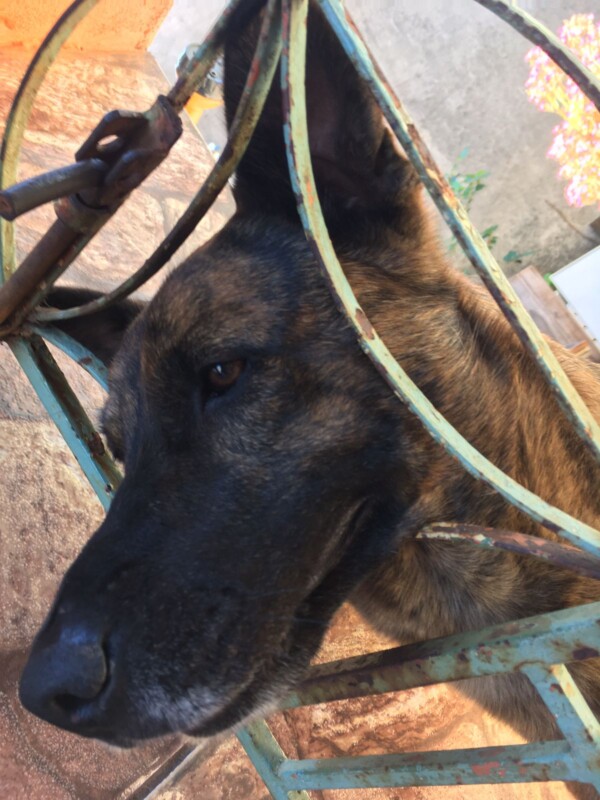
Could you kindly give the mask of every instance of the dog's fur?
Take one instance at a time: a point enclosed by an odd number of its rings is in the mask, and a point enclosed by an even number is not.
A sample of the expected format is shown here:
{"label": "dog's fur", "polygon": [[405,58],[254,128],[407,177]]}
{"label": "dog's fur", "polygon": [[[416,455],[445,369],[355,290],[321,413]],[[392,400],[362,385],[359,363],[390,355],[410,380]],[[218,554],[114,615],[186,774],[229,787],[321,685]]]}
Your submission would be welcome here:
{"label": "dog's fur", "polygon": [[[415,417],[398,401],[359,348],[350,329],[335,308],[300,227],[285,164],[279,94],[275,88],[238,172],[235,193],[238,211],[224,229],[171,274],[144,310],[128,302],[103,314],[63,323],[62,327],[113,362],[104,425],[109,445],[125,465],[125,477],[106,519],[66,575],[51,616],[34,647],[34,659],[67,633],[93,631],[110,661],[110,672],[98,697],[74,696],[52,721],[83,734],[123,743],[176,730],[206,735],[233,725],[295,683],[311,658],[335,609],[348,597],[377,628],[404,641],[449,634],[599,599],[599,584],[538,560],[461,544],[415,541],[422,526],[437,521],[460,521],[553,537],[471,477],[429,437]],[[422,206],[421,191],[411,167],[397,152],[372,99],[313,10],[309,27],[308,113],[312,153],[319,193],[337,253],[364,309],[400,363],[447,419],[486,457],[536,494],[592,525],[600,523],[599,470],[496,305],[447,265]],[[474,680],[470,689],[486,706],[534,738],[558,736],[556,725],[524,678]],[[226,51],[226,102],[229,121],[238,102],[254,40],[253,30],[232,41]],[[600,373],[553,343],[564,369],[596,417],[600,420]],[[590,661],[572,666],[578,681],[595,710],[600,706],[600,665]],[[243,360],[244,370],[227,392],[213,393],[210,365]],[[76,290],[56,290],[51,304],[69,306],[86,297]]]}

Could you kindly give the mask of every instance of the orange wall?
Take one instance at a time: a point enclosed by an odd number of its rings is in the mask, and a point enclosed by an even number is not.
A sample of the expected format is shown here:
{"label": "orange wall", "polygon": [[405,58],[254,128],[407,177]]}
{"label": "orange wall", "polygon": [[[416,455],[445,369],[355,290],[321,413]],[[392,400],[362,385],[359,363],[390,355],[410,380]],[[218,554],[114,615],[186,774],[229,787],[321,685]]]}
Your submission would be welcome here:
{"label": "orange wall", "polygon": [[[76,28],[64,47],[77,50],[118,51],[145,50],[172,4],[172,0],[100,0],[98,4]],[[68,0],[0,0],[0,47],[17,47],[28,50],[36,49],[55,22],[70,4]]]}

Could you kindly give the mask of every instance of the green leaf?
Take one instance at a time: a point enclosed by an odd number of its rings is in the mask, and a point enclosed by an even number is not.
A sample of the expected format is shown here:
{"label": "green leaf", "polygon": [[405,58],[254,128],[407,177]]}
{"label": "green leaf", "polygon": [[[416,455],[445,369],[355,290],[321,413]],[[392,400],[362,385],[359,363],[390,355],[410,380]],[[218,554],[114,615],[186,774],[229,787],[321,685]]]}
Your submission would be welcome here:
{"label": "green leaf", "polygon": [[528,256],[533,255],[534,251],[519,252],[515,250],[509,250],[503,257],[503,261],[506,263],[518,263]]}
{"label": "green leaf", "polygon": [[499,226],[498,224],[487,227],[481,234],[484,239],[490,236],[495,233]]}

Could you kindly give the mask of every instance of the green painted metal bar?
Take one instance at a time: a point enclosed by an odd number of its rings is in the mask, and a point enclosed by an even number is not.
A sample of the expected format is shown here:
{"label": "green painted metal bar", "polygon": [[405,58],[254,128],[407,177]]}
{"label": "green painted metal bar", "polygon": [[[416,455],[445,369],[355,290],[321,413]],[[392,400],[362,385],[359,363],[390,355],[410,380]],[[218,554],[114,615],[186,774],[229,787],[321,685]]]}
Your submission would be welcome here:
{"label": "green painted metal bar", "polygon": [[279,3],[270,0],[265,13],[252,65],[231,126],[228,142],[214,167],[180,219],[155,251],[137,271],[114,290],[101,297],[82,305],[66,309],[40,309],[31,316],[34,320],[44,322],[70,318],[96,312],[111,305],[132,293],[162,268],[192,233],[214,202],[230,178],[242,157],[259,118],[272,82],[281,51],[281,14]]}
{"label": "green painted metal bar", "polygon": [[287,762],[280,767],[279,773],[288,786],[309,789],[368,789],[407,786],[445,786],[464,785],[469,786],[494,783],[528,783],[540,781],[572,780],[581,777],[574,773],[569,757],[570,751],[567,742],[560,741],[534,745],[517,745],[489,748],[376,756],[363,756],[355,758],[309,759]]}
{"label": "green painted metal bar", "polygon": [[517,6],[517,2],[507,2],[503,0],[474,0],[506,22],[530,41],[544,50],[552,59],[578,86],[595,105],[600,112],[600,79],[591,72],[570,49],[566,47],[556,35],[527,12]]}
{"label": "green painted metal bar", "polygon": [[600,725],[573,679],[567,667],[561,664],[545,668],[533,665],[526,665],[522,670],[535,686],[545,704],[552,713],[561,732],[571,747],[573,760],[577,766],[577,773],[581,779],[593,784],[596,788],[600,788],[599,756],[600,752]]}
{"label": "green painted metal bar", "polygon": [[292,792],[293,787],[288,787],[289,782],[280,777],[279,771],[285,763],[289,763],[283,751],[274,737],[267,724],[263,721],[256,721],[237,733],[238,738],[255,767],[275,800],[310,800],[309,794],[301,790]]}
{"label": "green painted metal bar", "polygon": [[[567,741],[504,748],[327,760],[288,760],[264,722],[253,723],[238,736],[276,799],[309,800],[305,789],[479,783],[581,778],[575,769],[590,770],[597,743],[597,725],[566,668],[555,663],[599,656],[600,644],[596,619],[600,613],[600,602],[459,636],[446,638],[315,668],[301,689],[287,700],[288,707],[344,697],[358,696],[448,680],[524,669],[522,659],[527,656],[529,671],[549,708],[565,714],[567,735],[586,754],[575,759]],[[286,135],[292,179],[304,198],[300,211],[306,231],[340,304],[356,329],[362,345],[400,397],[415,411],[433,436],[477,477],[486,480],[526,513],[590,551],[598,553],[598,532],[534,497],[480,456],[438,413],[410,381],[373,330],[347,283],[331,246],[320,211],[310,165],[303,94],[297,90],[302,82],[304,52],[302,27],[306,1],[285,0],[285,19],[288,32],[281,74],[287,101]],[[385,103],[386,87],[359,41],[345,25],[341,6],[326,0],[318,0],[339,36],[364,77],[364,71],[394,130],[405,122],[409,154],[421,161],[430,193],[438,191],[446,220],[458,226],[458,237],[472,259],[481,260],[489,273],[490,289],[539,362],[546,357],[526,327],[494,272],[495,260],[489,263],[452,193],[446,193],[438,171],[421,144],[416,130],[390,91]],[[92,427],[44,344],[34,332],[30,339],[10,340],[13,350],[103,502],[109,504],[108,475],[114,487],[120,478]],[[253,86],[249,77],[229,145],[233,166],[209,177],[213,188],[201,190],[178,225],[177,237],[195,225],[214,200],[219,179],[226,181],[243,153],[267,93],[278,56],[276,0],[270,1],[261,35],[263,51],[257,51],[251,72],[260,74]],[[179,111],[213,63],[232,12],[244,2],[258,11],[262,0],[233,0],[168,97]],[[101,383],[107,372],[59,331],[40,327],[36,330],[83,364]],[[138,287],[148,262],[133,277],[100,302],[107,304]],[[39,68],[24,91],[28,103],[44,75],[47,55],[41,47]],[[14,246],[11,229],[1,240],[4,268],[10,260],[14,270]],[[21,139],[15,137],[14,121],[9,123],[2,153],[18,152]],[[0,188],[15,180],[1,181],[16,165],[16,156],[0,166]],[[596,431],[586,427],[585,413],[577,423],[593,447]],[[97,0],[78,0],[67,13],[76,17],[82,7],[93,6]],[[294,104],[287,89],[286,76],[295,73]],[[90,304],[67,312],[68,317],[97,310]],[[152,275],[169,259],[155,252]],[[552,693],[549,674],[562,691]],[[583,746],[586,732],[595,748]],[[559,380],[558,395],[570,388]],[[29,107],[21,107],[21,119],[26,120]],[[169,238],[160,246],[178,248]],[[488,7],[499,3],[477,0]],[[267,61],[267,71],[257,69]]]}
{"label": "green painted metal bar", "polygon": [[480,234],[470,221],[463,206],[455,196],[405,109],[386,81],[357,32],[349,16],[337,0],[317,0],[346,53],[363,79],[367,82],[383,113],[414,166],[438,209],[504,314],[542,372],[561,407],[595,457],[600,460],[600,426],[572,385],[549,344],[540,333]]}
{"label": "green painted metal bar", "polygon": [[321,759],[287,760],[278,768],[278,775],[290,788],[322,790],[335,789],[355,789],[432,786],[499,784],[547,781],[577,780],[581,776],[574,770],[568,743],[560,740],[545,743],[447,751],[433,751],[399,754]]}
{"label": "green painted metal bar", "polygon": [[[59,379],[45,358],[37,366],[27,351],[29,345],[17,342],[13,349],[23,359],[22,365],[45,406],[58,426],[103,505],[107,508],[120,476],[107,453],[101,457],[110,461],[98,468],[97,459],[91,451],[86,453],[86,442],[92,442],[95,454],[104,449],[102,442],[63,378]],[[36,93],[51,61],[45,48],[51,46],[54,57],[68,34],[93,4],[78,0],[62,18],[35,56],[40,67],[37,71],[30,69],[15,101],[3,143],[3,151],[11,156],[4,162],[6,168],[4,174],[7,183],[11,183],[16,175],[16,165],[23,130]],[[275,4],[273,0],[265,28],[269,35],[261,37],[257,57],[263,59],[262,63],[271,63],[271,79],[263,72],[259,72],[254,82],[248,81],[239,115],[241,132],[240,142],[245,134],[248,140],[264,103],[277,62],[281,44],[280,19],[272,20]],[[81,359],[82,364],[106,389],[107,381],[105,368],[84,349],[74,349],[67,336],[58,331],[44,330],[45,335],[62,349]],[[205,210],[209,208],[237,164],[245,148],[245,143],[235,148],[220,176],[221,186],[214,185],[212,195],[206,190],[212,188],[204,186]],[[61,383],[60,392],[69,402],[56,403],[52,401],[51,394],[43,373],[47,368],[51,371],[53,378]],[[220,43],[214,31],[221,37],[226,27],[218,22],[204,49],[204,56],[214,47],[214,56]],[[73,258],[87,243],[88,239],[82,238],[73,252]],[[204,59],[200,67],[208,72],[210,66]],[[231,11],[240,4],[237,0],[231,4]],[[196,219],[189,227],[190,234],[197,223]],[[8,238],[9,260],[12,239]],[[196,70],[201,80],[201,69],[196,64]],[[180,87],[179,99],[185,98]],[[248,108],[253,117],[248,121]],[[19,104],[19,97],[26,98]]]}
{"label": "green painted metal bar", "polygon": [[[104,363],[80,343],[64,332],[52,326],[32,326],[30,330],[61,350],[92,376],[104,390],[108,393],[108,370]],[[27,328],[23,334],[27,335]]]}
{"label": "green painted metal bar", "polygon": [[284,4],[285,40],[282,62],[282,85],[285,101],[285,136],[289,168],[294,191],[299,200],[299,211],[306,235],[337,303],[356,332],[361,345],[395,393],[419,418],[431,435],[475,477],[489,484],[511,503],[540,523],[595,555],[600,557],[600,532],[547,503],[506,475],[474,448],[437,410],[405,372],[376,332],[358,301],[338,261],[322,215],[307,145],[308,137],[304,86],[307,0],[287,0]]}
{"label": "green painted metal bar", "polygon": [[287,708],[397,691],[439,683],[520,671],[525,666],[551,666],[600,656],[600,626],[596,621],[600,616],[600,601],[488,627],[478,631],[468,632],[389,649],[377,653],[349,658],[312,667],[306,679],[282,702],[282,707]]}
{"label": "green painted metal bar", "polygon": [[[573,707],[578,717],[585,725],[585,734],[583,738],[588,743],[600,748],[600,723],[592,711],[575,683],[570,671],[564,664],[552,666],[549,671],[551,678],[544,686],[544,690],[549,683],[549,692],[553,699],[546,702],[550,709],[555,697],[562,695]],[[562,692],[555,692],[555,685],[560,686]],[[596,750],[596,765],[598,765],[599,757],[598,750]],[[564,735],[569,738],[567,734]]]}
{"label": "green painted metal bar", "polygon": [[[25,129],[35,98],[47,72],[70,33],[96,4],[99,0],[76,0],[59,19],[36,53],[19,87],[8,116],[0,153],[0,189],[5,189],[16,182],[18,161]],[[14,229],[13,224],[0,218],[0,286],[15,269]]]}
{"label": "green painted metal bar", "polygon": [[120,473],[104,447],[103,443],[43,341],[34,334],[30,339],[17,338],[11,339],[8,343],[47,411],[57,426],[91,484],[104,508],[108,508],[115,490],[121,479]]}

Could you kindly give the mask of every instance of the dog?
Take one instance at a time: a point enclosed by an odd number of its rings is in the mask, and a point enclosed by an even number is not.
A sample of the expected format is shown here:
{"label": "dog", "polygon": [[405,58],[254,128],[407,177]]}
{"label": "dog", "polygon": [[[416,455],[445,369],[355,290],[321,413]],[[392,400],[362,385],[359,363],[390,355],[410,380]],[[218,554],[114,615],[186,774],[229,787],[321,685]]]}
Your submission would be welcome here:
{"label": "dog", "polygon": [[[446,635],[600,599],[599,583],[543,561],[463,543],[417,540],[416,535],[426,524],[454,520],[556,538],[459,466],[433,439],[379,376],[335,306],[301,228],[285,160],[280,91],[273,85],[256,130],[236,173],[236,213],[220,232],[171,273],[148,305],[126,300],[95,315],[64,321],[58,326],[110,363],[110,391],[102,419],[106,441],[126,472],[106,518],[66,574],[53,607],[32,648],[20,685],[21,701],[31,712],[64,729],[124,747],[172,731],[207,737],[237,724],[287,693],[302,677],[336,609],[348,598],[378,630],[405,642]],[[592,525],[600,523],[600,471],[502,314],[476,287],[448,265],[423,204],[422,189],[411,165],[398,151],[376,105],[316,9],[311,9],[308,30],[307,95],[310,147],[320,200],[336,252],[361,304],[396,358],[443,415],[491,461],[536,494]],[[467,682],[466,691],[532,739],[559,737],[556,723],[524,676],[513,675]],[[256,38],[256,24],[240,15],[226,46],[225,102],[229,123],[237,107]],[[600,372],[556,344],[551,344],[567,375],[600,421]],[[573,674],[594,711],[600,708],[600,664],[590,660],[573,665]],[[54,289],[49,305],[68,308],[96,296],[83,289]]]}

